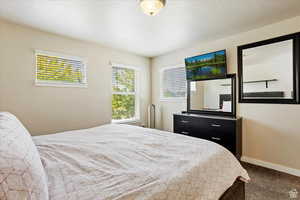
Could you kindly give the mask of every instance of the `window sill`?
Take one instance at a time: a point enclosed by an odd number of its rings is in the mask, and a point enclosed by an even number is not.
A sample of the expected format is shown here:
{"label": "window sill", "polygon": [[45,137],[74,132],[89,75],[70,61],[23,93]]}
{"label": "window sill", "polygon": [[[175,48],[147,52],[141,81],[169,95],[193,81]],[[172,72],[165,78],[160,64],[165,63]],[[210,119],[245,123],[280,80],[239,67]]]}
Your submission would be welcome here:
{"label": "window sill", "polygon": [[160,101],[163,102],[182,102],[187,101],[187,98],[183,98],[179,97],[181,98],[161,98]]}
{"label": "window sill", "polygon": [[116,120],[112,120],[111,123],[114,124],[118,124],[133,123],[139,123],[140,121],[140,119],[134,118],[130,118],[132,119],[128,119]]}
{"label": "window sill", "polygon": [[41,86],[50,87],[69,87],[84,88],[88,88],[88,87],[87,83],[81,84],[72,84],[62,83],[58,83],[42,82],[35,82],[35,86],[39,86],[43,87]]}

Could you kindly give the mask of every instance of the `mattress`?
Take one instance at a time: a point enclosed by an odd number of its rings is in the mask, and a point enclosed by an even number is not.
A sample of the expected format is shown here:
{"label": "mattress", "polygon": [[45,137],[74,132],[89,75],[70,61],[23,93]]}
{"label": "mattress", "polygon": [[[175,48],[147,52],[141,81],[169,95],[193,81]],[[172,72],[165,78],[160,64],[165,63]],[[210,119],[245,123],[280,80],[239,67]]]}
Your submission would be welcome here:
{"label": "mattress", "polygon": [[227,150],[221,146],[209,141],[163,131],[127,125],[110,124],[89,129],[71,131],[49,135],[33,137],[39,152],[47,175],[50,199],[55,200],[159,200],[216,200],[239,178],[245,181],[249,180],[248,174],[242,167],[236,158]]}

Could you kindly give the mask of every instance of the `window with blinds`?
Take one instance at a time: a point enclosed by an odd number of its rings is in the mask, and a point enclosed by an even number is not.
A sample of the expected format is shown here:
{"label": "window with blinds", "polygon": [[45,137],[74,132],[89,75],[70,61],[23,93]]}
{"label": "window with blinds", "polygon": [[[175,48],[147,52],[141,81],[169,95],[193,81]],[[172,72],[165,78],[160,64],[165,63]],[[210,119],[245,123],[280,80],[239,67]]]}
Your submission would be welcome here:
{"label": "window with blinds", "polygon": [[113,66],[112,69],[112,119],[113,121],[136,120],[138,117],[138,102],[139,100],[137,90],[137,71],[132,68]]}
{"label": "window with blinds", "polygon": [[186,97],[187,84],[185,68],[183,67],[172,67],[170,68],[166,68],[161,71],[162,86],[161,91],[161,98],[163,99],[167,99],[182,98]]}
{"label": "window with blinds", "polygon": [[75,57],[67,56],[63,56],[53,53],[48,52],[36,51],[36,85],[56,86],[87,87],[86,71],[86,67],[82,59]]}

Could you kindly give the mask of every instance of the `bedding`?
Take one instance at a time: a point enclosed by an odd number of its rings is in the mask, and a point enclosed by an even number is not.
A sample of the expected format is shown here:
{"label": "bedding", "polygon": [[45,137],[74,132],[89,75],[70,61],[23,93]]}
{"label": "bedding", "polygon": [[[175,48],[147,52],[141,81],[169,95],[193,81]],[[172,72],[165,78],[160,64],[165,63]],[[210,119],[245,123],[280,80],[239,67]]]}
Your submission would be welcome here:
{"label": "bedding", "polygon": [[30,135],[26,129],[14,115],[6,112],[0,112],[0,200],[48,200],[48,189],[45,171],[40,159],[40,157],[36,147]]}
{"label": "bedding", "polygon": [[209,141],[157,130],[125,125],[110,124],[89,129],[65,132],[46,136],[35,136],[34,141],[37,147],[48,178],[49,196],[51,200],[159,200],[216,200],[239,178],[245,181],[249,180],[248,174],[233,155],[227,150],[221,146]]}

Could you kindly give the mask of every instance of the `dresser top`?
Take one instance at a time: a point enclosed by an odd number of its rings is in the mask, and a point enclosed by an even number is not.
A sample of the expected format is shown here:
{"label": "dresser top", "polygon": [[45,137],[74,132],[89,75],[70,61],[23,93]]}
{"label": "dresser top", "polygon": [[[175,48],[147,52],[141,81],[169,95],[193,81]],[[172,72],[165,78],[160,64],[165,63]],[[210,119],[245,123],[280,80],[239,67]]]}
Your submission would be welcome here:
{"label": "dresser top", "polygon": [[241,119],[241,117],[237,117],[223,116],[209,115],[199,114],[183,113],[176,113],[173,115],[186,116],[195,117],[204,118],[215,119],[230,120],[236,120]]}

